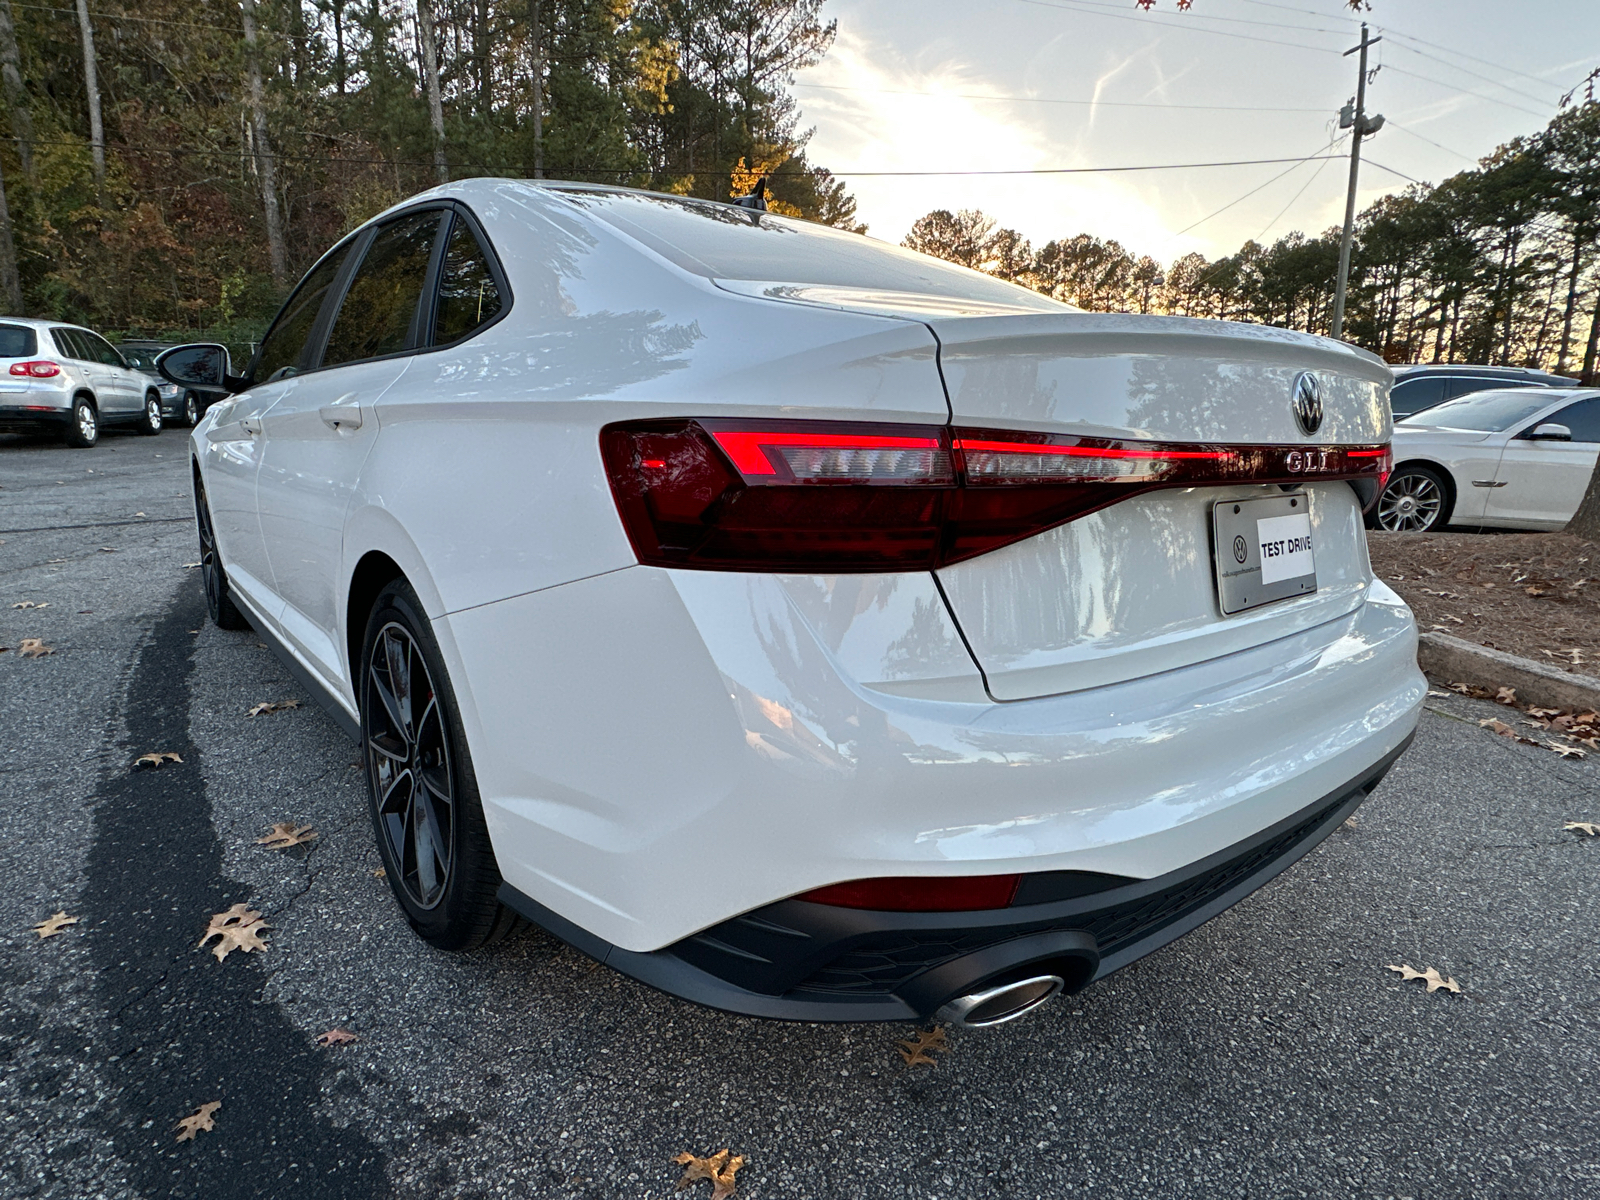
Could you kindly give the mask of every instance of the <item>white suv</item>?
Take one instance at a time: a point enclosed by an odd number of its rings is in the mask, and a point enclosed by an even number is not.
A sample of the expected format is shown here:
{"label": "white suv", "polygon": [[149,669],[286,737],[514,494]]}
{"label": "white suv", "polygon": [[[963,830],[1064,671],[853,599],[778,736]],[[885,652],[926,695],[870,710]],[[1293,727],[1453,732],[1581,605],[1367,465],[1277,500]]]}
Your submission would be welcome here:
{"label": "white suv", "polygon": [[102,425],[130,425],[145,434],[158,434],[162,427],[161,399],[156,381],[129,366],[117,349],[99,335],[83,328],[48,321],[0,318],[0,433],[58,429],[68,445],[85,448],[95,445]]}

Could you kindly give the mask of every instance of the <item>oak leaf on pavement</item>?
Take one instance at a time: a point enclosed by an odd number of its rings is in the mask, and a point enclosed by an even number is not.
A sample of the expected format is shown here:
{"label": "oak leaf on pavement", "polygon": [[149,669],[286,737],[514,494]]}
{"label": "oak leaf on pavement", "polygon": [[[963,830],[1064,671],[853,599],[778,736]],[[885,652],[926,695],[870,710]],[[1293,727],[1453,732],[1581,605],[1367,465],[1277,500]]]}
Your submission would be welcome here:
{"label": "oak leaf on pavement", "polygon": [[271,831],[265,836],[255,839],[256,843],[273,850],[282,849],[314,840],[320,835],[311,825],[297,825],[292,822],[280,822],[273,825]]}
{"label": "oak leaf on pavement", "polygon": [[252,718],[261,715],[298,708],[301,702],[297,699],[289,699],[283,701],[258,703],[248,710],[247,716]]}
{"label": "oak leaf on pavement", "polygon": [[134,768],[157,769],[163,767],[169,762],[183,763],[181,756],[174,752],[151,752],[139,756],[134,763]]}
{"label": "oak leaf on pavement", "polygon": [[702,1158],[686,1152],[676,1156],[672,1161],[684,1166],[684,1173],[674,1190],[682,1190],[700,1179],[709,1179],[713,1185],[711,1200],[723,1200],[735,1194],[736,1186],[734,1176],[745,1163],[744,1155],[730,1156],[730,1150],[726,1148],[716,1154]]}
{"label": "oak leaf on pavement", "polygon": [[36,658],[55,653],[54,648],[44,644],[42,640],[37,638],[24,638],[19,641],[17,648],[18,657]]}
{"label": "oak leaf on pavement", "polygon": [[1442,988],[1456,994],[1462,994],[1462,987],[1452,978],[1442,977],[1435,968],[1429,967],[1423,971],[1418,971],[1408,965],[1387,965],[1388,969],[1401,975],[1403,982],[1419,978],[1425,982],[1427,992],[1430,994]]}
{"label": "oak leaf on pavement", "polygon": [[913,1040],[903,1040],[898,1043],[900,1052],[908,1067],[923,1064],[937,1066],[937,1061],[931,1056],[932,1052],[945,1052],[948,1047],[943,1027],[936,1027],[929,1031],[917,1031]]}
{"label": "oak leaf on pavement", "polygon": [[1563,831],[1574,831],[1581,832],[1589,836],[1600,836],[1600,824],[1585,822],[1568,822],[1563,827]]}
{"label": "oak leaf on pavement", "polygon": [[60,911],[32,929],[42,939],[63,932],[66,927],[79,923],[79,918],[70,916],[64,911]]}
{"label": "oak leaf on pavement", "polygon": [[212,915],[205,935],[196,946],[203,949],[214,936],[220,939],[211,951],[219,962],[236,948],[246,952],[263,951],[269,947],[260,938],[260,933],[269,928],[261,919],[262,914],[243,903],[238,903],[225,912]]}
{"label": "oak leaf on pavement", "polygon": [[360,1041],[360,1037],[341,1027],[335,1027],[317,1036],[315,1040],[318,1045],[324,1047]]}
{"label": "oak leaf on pavement", "polygon": [[179,1121],[176,1141],[194,1140],[198,1131],[212,1131],[214,1127],[213,1115],[222,1105],[221,1100],[201,1104],[195,1113]]}

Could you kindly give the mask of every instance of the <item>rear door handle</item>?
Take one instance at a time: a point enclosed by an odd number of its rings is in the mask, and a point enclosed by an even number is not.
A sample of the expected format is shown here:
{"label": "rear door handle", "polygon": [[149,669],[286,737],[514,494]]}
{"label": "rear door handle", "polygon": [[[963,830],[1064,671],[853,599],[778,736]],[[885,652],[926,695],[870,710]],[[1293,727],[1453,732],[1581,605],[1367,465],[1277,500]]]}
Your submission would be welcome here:
{"label": "rear door handle", "polygon": [[342,428],[356,429],[362,426],[362,416],[356,393],[349,393],[319,409],[319,415],[323,422],[336,430]]}

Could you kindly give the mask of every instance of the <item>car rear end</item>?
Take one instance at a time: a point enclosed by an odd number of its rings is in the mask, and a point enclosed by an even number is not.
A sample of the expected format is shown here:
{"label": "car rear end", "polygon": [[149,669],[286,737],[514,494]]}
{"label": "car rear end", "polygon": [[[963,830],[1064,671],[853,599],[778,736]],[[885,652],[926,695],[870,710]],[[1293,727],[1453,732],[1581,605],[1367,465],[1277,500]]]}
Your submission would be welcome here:
{"label": "car rear end", "polygon": [[[696,327],[714,348],[725,309],[753,343],[776,312],[803,328],[820,309],[923,328],[933,370],[865,373],[790,354],[781,370],[698,375],[699,358],[599,430],[598,463],[615,522],[587,540],[594,567],[575,581],[449,612],[447,638],[471,673],[473,754],[510,905],[614,967],[674,993],[731,1011],[804,1020],[907,1019],[939,1012],[974,1025],[1009,1019],[1061,989],[1075,990],[1145,955],[1232,904],[1310,850],[1359,805],[1410,740],[1425,694],[1410,611],[1370,570],[1361,515],[1389,468],[1388,369],[1374,357],[1322,338],[1213,322],[1081,314],[1022,292],[992,295],[986,282],[902,282],[918,265],[872,291],[835,279],[789,281],[749,254],[743,276],[718,269],[710,239],[682,259],[727,298],[707,302]],[[588,267],[566,275],[564,306],[583,321]],[[624,230],[669,260],[676,249],[666,226]],[[839,410],[862,384],[885,410]],[[626,536],[621,570],[603,566],[617,532]],[[585,484],[565,488],[563,504],[588,504]]]}
{"label": "car rear end", "polygon": [[58,432],[66,429],[72,419],[71,400],[79,380],[69,360],[58,354],[45,329],[31,322],[0,320],[0,432]]}

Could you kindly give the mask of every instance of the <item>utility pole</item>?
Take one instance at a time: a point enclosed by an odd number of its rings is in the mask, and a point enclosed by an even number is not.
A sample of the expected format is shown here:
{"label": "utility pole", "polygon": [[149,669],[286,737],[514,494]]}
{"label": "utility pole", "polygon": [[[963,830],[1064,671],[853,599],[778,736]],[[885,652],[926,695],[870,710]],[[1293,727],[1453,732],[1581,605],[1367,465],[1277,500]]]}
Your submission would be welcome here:
{"label": "utility pole", "polygon": [[1359,52],[1358,87],[1353,109],[1347,104],[1340,114],[1340,128],[1352,128],[1353,132],[1347,200],[1340,250],[1338,271],[1331,323],[1330,336],[1337,339],[1341,338],[1351,255],[1362,138],[1377,132],[1385,122],[1381,114],[1369,121],[1366,117],[1364,103],[1368,72],[1368,48],[1383,39],[1369,37],[1368,26],[1364,21],[1361,27],[1361,43],[1345,52],[1345,56]]}

